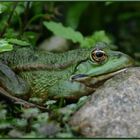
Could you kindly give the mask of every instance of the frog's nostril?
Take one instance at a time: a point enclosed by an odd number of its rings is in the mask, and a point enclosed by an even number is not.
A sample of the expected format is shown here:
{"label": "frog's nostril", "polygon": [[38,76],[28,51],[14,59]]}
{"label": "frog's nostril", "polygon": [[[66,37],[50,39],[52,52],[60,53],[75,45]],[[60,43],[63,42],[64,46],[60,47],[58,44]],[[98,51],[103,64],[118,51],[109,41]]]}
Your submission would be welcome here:
{"label": "frog's nostril", "polygon": [[71,80],[77,80],[78,79],[87,77],[89,75],[83,74],[78,74],[76,75],[72,75],[70,79]]}

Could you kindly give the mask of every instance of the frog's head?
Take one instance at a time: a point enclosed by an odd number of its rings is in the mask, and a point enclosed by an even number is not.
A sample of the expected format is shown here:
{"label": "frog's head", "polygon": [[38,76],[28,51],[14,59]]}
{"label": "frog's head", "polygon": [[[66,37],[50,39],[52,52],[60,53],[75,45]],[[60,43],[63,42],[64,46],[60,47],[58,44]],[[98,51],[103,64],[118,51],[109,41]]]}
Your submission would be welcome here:
{"label": "frog's head", "polygon": [[127,55],[121,52],[117,51],[110,50],[109,46],[106,43],[100,42],[95,45],[94,49],[92,49],[87,60],[83,61],[79,64],[77,66],[74,73],[71,77],[71,80],[76,81],[87,83],[90,85],[90,84],[94,84],[98,82],[109,78],[115,75],[120,72],[125,70],[126,67],[132,66],[133,62],[132,58],[131,58]]}

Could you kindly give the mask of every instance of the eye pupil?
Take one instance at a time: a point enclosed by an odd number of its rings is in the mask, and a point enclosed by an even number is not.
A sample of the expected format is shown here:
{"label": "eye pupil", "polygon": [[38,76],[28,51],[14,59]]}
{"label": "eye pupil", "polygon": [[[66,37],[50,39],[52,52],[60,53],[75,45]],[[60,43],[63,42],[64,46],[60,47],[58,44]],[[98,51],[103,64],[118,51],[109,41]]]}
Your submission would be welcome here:
{"label": "eye pupil", "polygon": [[101,52],[96,52],[96,57],[103,57],[103,53]]}

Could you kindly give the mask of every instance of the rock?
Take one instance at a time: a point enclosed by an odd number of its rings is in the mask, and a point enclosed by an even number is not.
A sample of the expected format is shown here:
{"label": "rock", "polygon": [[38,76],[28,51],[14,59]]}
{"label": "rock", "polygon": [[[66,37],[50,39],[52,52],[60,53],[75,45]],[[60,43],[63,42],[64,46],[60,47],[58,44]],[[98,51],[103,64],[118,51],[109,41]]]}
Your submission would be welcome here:
{"label": "rock", "polygon": [[38,47],[39,50],[41,50],[53,52],[63,52],[68,50],[69,48],[69,42],[65,39],[58,36],[52,36],[52,37],[43,41]]}
{"label": "rock", "polygon": [[119,74],[108,80],[100,87],[94,93],[91,98],[85,105],[72,116],[69,122],[69,123],[75,131],[77,131],[86,137],[106,137],[104,138],[113,137],[140,137],[140,67],[136,67],[132,68],[129,68],[125,71]]}
{"label": "rock", "polygon": [[43,123],[45,124],[39,124],[41,125],[37,128],[36,129],[38,133],[42,136],[42,138],[55,135],[57,133],[60,131],[60,127],[56,124],[52,123],[47,124]]}
{"label": "rock", "polygon": [[19,131],[15,129],[12,129],[8,134],[9,137],[10,135],[10,138],[19,138],[23,137],[23,136],[22,132]]}

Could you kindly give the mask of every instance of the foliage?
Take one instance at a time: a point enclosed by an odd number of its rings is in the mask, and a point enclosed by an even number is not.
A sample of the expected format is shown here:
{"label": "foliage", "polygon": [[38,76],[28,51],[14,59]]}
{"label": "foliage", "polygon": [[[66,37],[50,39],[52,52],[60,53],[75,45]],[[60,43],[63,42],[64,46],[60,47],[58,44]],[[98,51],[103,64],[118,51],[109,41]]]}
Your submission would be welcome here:
{"label": "foliage", "polygon": [[9,44],[9,42],[3,39],[1,39],[0,42],[0,52],[11,51],[13,49],[13,45],[11,44]]}
{"label": "foliage", "polygon": [[[1,37],[3,36],[7,39],[8,39],[10,43],[15,44],[21,46],[28,46],[30,45],[35,47],[38,37],[40,35],[33,31],[25,31],[29,28],[32,28],[32,26],[37,26],[32,23],[40,18],[43,20],[47,17],[48,19],[58,14],[54,12],[55,8],[52,2],[52,6],[49,2],[48,5],[51,5],[50,8],[54,13],[48,14],[43,14],[41,9],[43,6],[40,2],[40,7],[38,11],[35,10],[34,9],[36,5],[35,3],[25,2],[24,3],[20,2],[18,4],[14,2],[12,6],[11,6],[7,3],[2,3],[1,6],[1,13],[3,13],[8,10],[8,8],[13,6],[13,10],[9,12],[13,12],[13,14],[9,13],[9,17],[7,23],[9,27],[9,22],[11,22],[11,26],[13,23],[14,28],[9,28],[6,26],[2,29]],[[97,30],[92,36],[84,37],[81,32],[77,31],[76,31],[72,28],[76,28],[78,25],[78,23],[82,14],[85,10],[89,4],[89,2],[85,3],[77,3],[70,7],[68,11],[66,21],[69,26],[70,27],[65,27],[60,23],[56,23],[52,21],[46,21],[42,22],[46,27],[54,33],[54,34],[70,40],[74,43],[79,43],[81,47],[90,47],[94,46],[96,42],[100,41],[111,42],[107,35],[104,32],[104,31],[97,33]],[[33,16],[29,19],[28,17],[29,9],[30,11],[34,10],[34,12],[34,16]],[[15,24],[19,24],[19,32],[15,31]],[[2,22],[5,22],[5,17],[2,16],[3,18]],[[14,20],[10,18],[12,15]],[[23,16],[23,18],[20,17]],[[36,14],[37,11],[37,16]]]}
{"label": "foliage", "polygon": [[71,7],[69,7],[68,13],[67,11],[66,22],[67,25],[73,27],[71,28],[76,29],[77,28],[80,21],[80,19],[82,15],[82,14],[86,9],[90,3],[88,2],[84,3],[86,2],[83,3],[82,1],[81,3],[77,2],[78,3],[74,3]]}
{"label": "foliage", "polygon": [[111,41],[107,35],[106,35],[104,31],[97,31],[94,33],[93,34],[93,35],[88,37],[84,37],[80,32],[74,30],[73,28],[69,27],[64,27],[61,23],[57,23],[50,21],[52,22],[44,22],[44,25],[51,31],[56,35],[64,38],[67,39],[71,40],[74,43],[79,43],[80,45],[80,47],[88,48],[93,47],[96,43],[101,41],[105,42],[109,44],[111,43]]}
{"label": "foliage", "polygon": [[29,46],[30,44],[25,41],[20,40],[16,39],[14,39],[10,38],[9,40],[8,38],[8,42],[14,44],[21,46]]}
{"label": "foliage", "polygon": [[83,43],[84,39],[83,35],[79,32],[74,31],[72,28],[68,27],[64,27],[61,23],[49,22],[44,22],[44,25],[56,35],[60,36],[64,38],[72,40],[74,43],[78,43],[77,42],[81,44]]}

